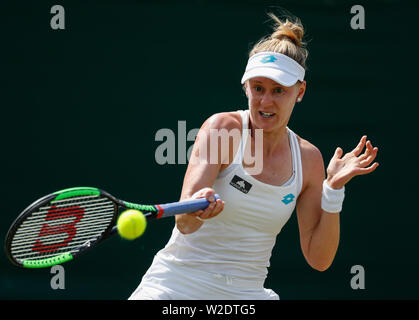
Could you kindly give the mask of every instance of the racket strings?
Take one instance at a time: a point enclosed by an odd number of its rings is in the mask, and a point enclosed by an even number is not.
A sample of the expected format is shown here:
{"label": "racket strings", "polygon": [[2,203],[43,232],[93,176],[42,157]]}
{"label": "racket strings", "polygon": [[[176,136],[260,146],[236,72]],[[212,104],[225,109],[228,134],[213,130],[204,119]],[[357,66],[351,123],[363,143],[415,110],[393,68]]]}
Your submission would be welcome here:
{"label": "racket strings", "polygon": [[97,240],[109,226],[113,219],[116,210],[116,206],[110,199],[96,195],[80,196],[54,201],[45,206],[39,208],[20,224],[11,243],[11,252],[14,258],[18,260],[37,260],[55,256],[68,252],[78,252],[83,245],[89,245],[89,243]]}

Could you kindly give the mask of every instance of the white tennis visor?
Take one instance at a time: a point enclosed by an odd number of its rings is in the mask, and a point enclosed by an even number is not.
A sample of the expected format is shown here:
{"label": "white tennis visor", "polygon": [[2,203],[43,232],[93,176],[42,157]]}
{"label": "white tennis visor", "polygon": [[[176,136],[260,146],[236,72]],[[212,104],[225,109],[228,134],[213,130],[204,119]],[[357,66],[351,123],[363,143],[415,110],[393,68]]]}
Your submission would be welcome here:
{"label": "white tennis visor", "polygon": [[266,77],[284,86],[289,87],[295,84],[299,80],[304,81],[305,71],[301,65],[291,58],[283,54],[274,52],[261,52],[254,55],[249,58],[246,69],[241,81],[242,85],[249,79],[257,77]]}

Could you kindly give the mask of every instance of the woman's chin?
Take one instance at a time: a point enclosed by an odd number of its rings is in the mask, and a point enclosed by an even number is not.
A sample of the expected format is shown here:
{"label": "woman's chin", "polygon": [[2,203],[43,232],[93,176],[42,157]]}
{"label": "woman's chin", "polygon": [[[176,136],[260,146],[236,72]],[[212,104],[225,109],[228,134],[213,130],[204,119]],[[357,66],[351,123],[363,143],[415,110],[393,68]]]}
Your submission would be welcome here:
{"label": "woman's chin", "polygon": [[254,122],[255,127],[261,129],[262,129],[267,132],[267,131],[271,131],[275,129],[278,125],[278,120],[276,116],[268,119],[259,117]]}

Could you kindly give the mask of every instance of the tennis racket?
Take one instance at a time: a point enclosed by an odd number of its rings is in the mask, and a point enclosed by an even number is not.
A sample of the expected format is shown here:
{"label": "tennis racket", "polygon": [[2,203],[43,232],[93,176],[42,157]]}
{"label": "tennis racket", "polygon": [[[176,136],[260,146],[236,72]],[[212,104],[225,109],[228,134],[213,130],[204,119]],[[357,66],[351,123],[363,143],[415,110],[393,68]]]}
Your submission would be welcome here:
{"label": "tennis racket", "polygon": [[[104,240],[117,233],[116,221],[120,212],[126,209],[134,209],[142,211],[147,220],[173,216],[177,214],[193,212],[207,208],[210,203],[206,198],[156,205],[145,205],[128,202],[118,199],[106,192],[97,188],[87,187],[78,187],[61,190],[45,196],[33,203],[20,214],[9,229],[6,237],[5,248],[9,259],[17,266],[29,268],[42,268],[64,263],[93,248]],[[216,194],[215,199],[220,198]]]}

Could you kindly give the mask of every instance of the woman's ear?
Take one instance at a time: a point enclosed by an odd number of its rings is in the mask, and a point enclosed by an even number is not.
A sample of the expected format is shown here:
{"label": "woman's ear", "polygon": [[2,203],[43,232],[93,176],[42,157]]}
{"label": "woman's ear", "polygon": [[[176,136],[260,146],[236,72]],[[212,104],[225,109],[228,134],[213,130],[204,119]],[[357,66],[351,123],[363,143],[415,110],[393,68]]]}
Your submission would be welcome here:
{"label": "woman's ear", "polygon": [[247,98],[248,98],[247,89],[247,82],[245,82],[242,87],[243,90]]}
{"label": "woman's ear", "polygon": [[297,101],[297,102],[301,102],[303,97],[305,93],[306,87],[306,81],[303,81],[300,85],[298,90]]}

